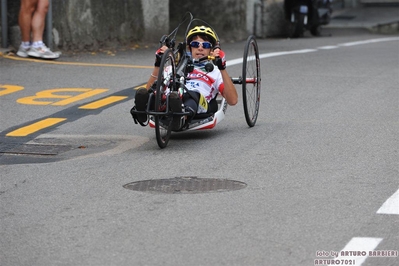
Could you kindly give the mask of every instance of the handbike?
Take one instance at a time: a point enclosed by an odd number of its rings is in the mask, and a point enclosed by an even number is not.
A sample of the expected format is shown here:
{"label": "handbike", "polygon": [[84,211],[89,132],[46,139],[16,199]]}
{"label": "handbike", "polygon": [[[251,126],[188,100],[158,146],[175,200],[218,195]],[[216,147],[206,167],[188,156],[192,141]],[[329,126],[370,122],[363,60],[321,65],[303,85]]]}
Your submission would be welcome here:
{"label": "handbike", "polygon": [[[188,80],[188,73],[192,72],[194,68],[194,63],[206,60],[214,60],[215,58],[211,56],[207,56],[199,59],[192,59],[191,55],[186,51],[187,44],[185,39],[181,42],[175,48],[176,36],[180,26],[188,20],[189,20],[185,35],[187,37],[187,33],[193,22],[197,21],[210,25],[202,20],[194,19],[190,12],[189,17],[182,21],[172,33],[161,38],[160,43],[168,47],[162,56],[157,79],[152,87],[146,111],[137,111],[134,107],[130,111],[136,123],[135,114],[139,114],[146,113],[149,117],[149,126],[155,128],[157,142],[160,148],[165,148],[169,141],[172,130],[171,124],[174,117],[182,117],[187,116],[191,113],[185,112],[172,112],[169,108],[169,97],[172,92],[184,93],[186,81]],[[259,52],[255,36],[250,35],[247,39],[244,49],[242,72],[240,77],[231,77],[233,84],[238,84],[242,86],[243,105],[246,121],[249,127],[254,127],[258,116],[260,100],[261,80]],[[227,101],[220,95],[215,99],[218,107],[215,113],[197,114],[191,119],[187,120],[183,127],[176,131],[184,131],[208,129],[214,128],[218,123],[224,119],[227,107]],[[213,63],[208,63],[205,67],[209,73],[213,70]]]}

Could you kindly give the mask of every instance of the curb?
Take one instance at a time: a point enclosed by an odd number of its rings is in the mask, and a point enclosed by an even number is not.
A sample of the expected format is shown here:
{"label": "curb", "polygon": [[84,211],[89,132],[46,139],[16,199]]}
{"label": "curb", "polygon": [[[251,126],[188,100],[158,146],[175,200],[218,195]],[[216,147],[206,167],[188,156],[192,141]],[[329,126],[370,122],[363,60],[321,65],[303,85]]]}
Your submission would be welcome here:
{"label": "curb", "polygon": [[9,53],[12,49],[10,47],[8,48],[0,48],[0,56],[3,56]]}
{"label": "curb", "polygon": [[399,34],[399,21],[394,21],[392,22],[384,23],[380,24],[360,23],[354,23],[348,24],[342,23],[335,23],[329,24],[324,26],[324,28],[329,29],[362,29],[370,31],[372,33],[380,34],[391,35]]}
{"label": "curb", "polygon": [[374,33],[385,34],[399,34],[399,21],[394,22],[381,24],[379,24],[370,28],[369,30]]}

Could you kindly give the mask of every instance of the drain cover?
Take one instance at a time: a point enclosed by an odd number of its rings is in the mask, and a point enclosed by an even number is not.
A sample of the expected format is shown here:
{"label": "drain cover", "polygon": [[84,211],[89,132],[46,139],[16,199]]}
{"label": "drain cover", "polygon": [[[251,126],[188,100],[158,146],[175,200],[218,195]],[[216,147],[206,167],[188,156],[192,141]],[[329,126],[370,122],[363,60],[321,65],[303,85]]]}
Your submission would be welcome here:
{"label": "drain cover", "polygon": [[245,183],[237,181],[224,179],[203,178],[191,177],[174,177],[176,178],[164,179],[156,179],[140,181],[130,183],[123,186],[124,188],[136,191],[149,192],[155,193],[178,194],[193,194],[200,193],[219,192],[223,192],[237,190],[245,188],[247,186]]}
{"label": "drain cover", "polygon": [[71,150],[73,146],[67,145],[53,145],[33,144],[29,144],[9,143],[0,143],[0,154],[5,154],[32,155],[57,155],[60,153]]}

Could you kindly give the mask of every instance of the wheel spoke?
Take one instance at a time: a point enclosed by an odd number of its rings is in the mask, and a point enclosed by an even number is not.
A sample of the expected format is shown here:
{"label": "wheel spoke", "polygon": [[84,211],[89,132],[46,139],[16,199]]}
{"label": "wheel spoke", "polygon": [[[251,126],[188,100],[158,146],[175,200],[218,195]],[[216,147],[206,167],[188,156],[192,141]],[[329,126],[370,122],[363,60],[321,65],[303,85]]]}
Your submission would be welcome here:
{"label": "wheel spoke", "polygon": [[158,74],[156,95],[155,106],[156,111],[165,114],[160,114],[155,116],[155,127],[157,142],[160,148],[164,148],[167,146],[171,133],[171,126],[172,118],[167,109],[167,98],[171,88],[175,85],[176,72],[175,71],[175,63],[173,54],[172,50],[167,50],[164,54],[161,61],[159,74]]}

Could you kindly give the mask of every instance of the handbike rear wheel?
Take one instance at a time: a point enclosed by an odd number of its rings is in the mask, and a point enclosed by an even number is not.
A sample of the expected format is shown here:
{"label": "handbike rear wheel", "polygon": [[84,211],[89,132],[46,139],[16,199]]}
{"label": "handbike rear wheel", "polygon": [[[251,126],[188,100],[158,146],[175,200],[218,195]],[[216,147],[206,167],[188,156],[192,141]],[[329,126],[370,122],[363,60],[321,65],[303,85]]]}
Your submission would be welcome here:
{"label": "handbike rear wheel", "polygon": [[253,127],[255,124],[258,116],[260,101],[261,80],[260,65],[259,52],[255,36],[252,35],[248,37],[247,41],[245,46],[243,59],[242,80],[242,86],[243,102],[245,118],[247,123],[249,127]]}
{"label": "handbike rear wheel", "polygon": [[173,117],[167,109],[167,94],[169,94],[171,89],[175,87],[176,74],[175,65],[174,55],[172,50],[168,49],[163,55],[160,64],[155,95],[155,108],[156,112],[161,112],[166,114],[162,115],[155,115],[154,117],[156,137],[159,148],[164,148],[167,146],[171,133],[171,124]]}

